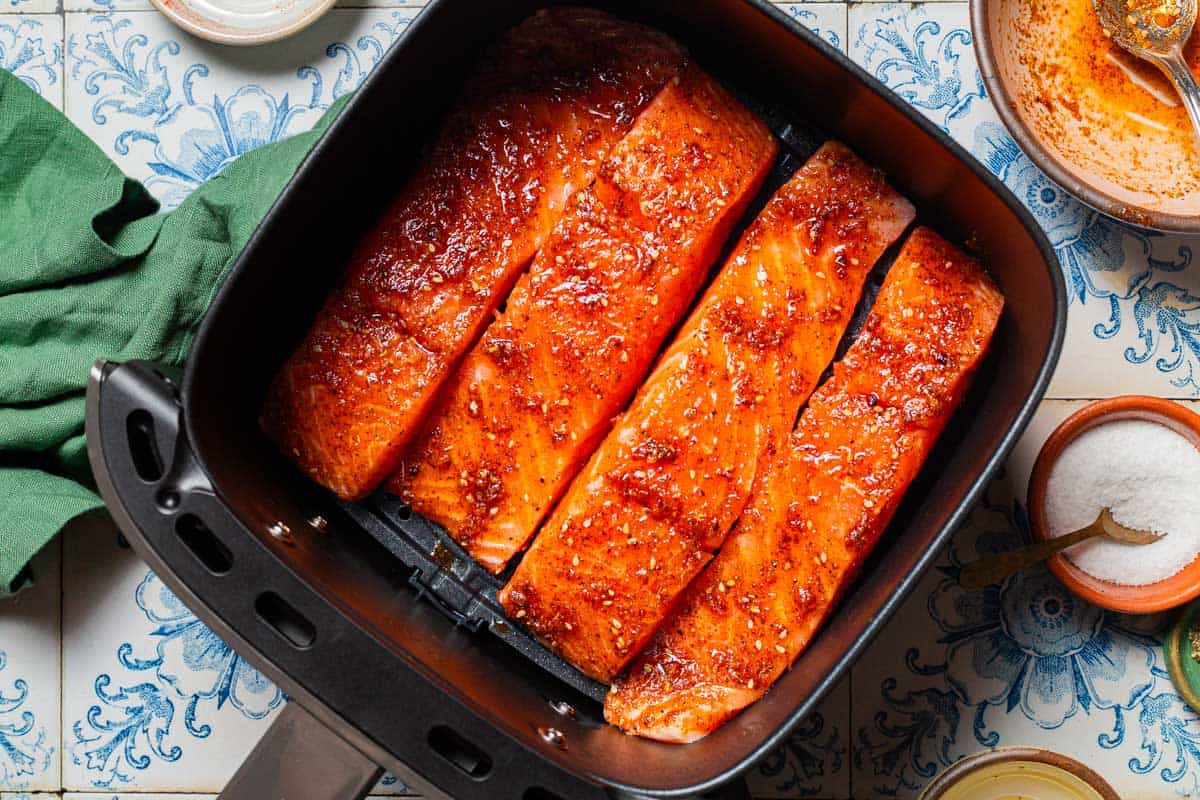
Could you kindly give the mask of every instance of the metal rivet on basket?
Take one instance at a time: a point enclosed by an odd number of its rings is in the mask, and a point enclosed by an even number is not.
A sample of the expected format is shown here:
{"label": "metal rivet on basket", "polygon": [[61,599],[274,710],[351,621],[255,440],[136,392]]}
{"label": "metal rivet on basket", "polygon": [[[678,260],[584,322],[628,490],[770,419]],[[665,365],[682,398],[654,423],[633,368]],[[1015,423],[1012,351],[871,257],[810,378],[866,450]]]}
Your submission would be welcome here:
{"label": "metal rivet on basket", "polygon": [[284,543],[291,544],[292,540],[289,526],[279,521],[271,523],[267,528],[267,531],[271,536]]}
{"label": "metal rivet on basket", "polygon": [[552,727],[540,727],[536,730],[543,740],[555,746],[559,749],[565,751],[567,748],[565,737],[563,733],[557,729]]}
{"label": "metal rivet on basket", "polygon": [[327,529],[328,521],[323,516],[318,514],[309,519],[309,524],[316,530],[323,532]]}
{"label": "metal rivet on basket", "polygon": [[575,718],[577,714],[576,709],[570,704],[564,701],[558,700],[549,701],[550,707],[558,714],[572,718]]}

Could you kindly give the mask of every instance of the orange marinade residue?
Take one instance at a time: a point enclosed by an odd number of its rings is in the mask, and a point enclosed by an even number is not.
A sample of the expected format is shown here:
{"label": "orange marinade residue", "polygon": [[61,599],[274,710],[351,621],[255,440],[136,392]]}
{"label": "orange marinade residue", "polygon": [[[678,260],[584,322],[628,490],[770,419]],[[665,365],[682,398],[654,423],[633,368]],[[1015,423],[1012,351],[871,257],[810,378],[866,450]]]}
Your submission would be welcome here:
{"label": "orange marinade residue", "polygon": [[[1200,162],[1190,122],[1171,85],[1154,66],[1127,53],[1106,36],[1091,0],[1019,0],[999,26],[996,47],[1015,96],[1019,114],[1052,153],[1106,193],[1129,205],[1140,205],[1169,213],[1200,213]],[[1193,35],[1185,45],[1185,56],[1194,73],[1200,74],[1200,39]],[[1155,13],[1165,0],[1132,0],[1147,13]]]}
{"label": "orange marinade residue", "polygon": [[[1126,7],[1132,12],[1140,14],[1142,18],[1162,28],[1168,28],[1174,25],[1178,20],[1182,10],[1179,0],[1127,0]],[[1145,38],[1146,33],[1139,31]]]}

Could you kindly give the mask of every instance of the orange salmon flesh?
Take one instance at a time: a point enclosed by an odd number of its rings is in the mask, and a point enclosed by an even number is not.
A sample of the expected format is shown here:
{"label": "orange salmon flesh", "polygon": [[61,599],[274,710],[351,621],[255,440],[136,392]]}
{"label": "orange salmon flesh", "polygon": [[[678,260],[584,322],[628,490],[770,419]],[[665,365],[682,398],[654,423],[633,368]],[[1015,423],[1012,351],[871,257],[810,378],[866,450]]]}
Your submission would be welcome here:
{"label": "orange salmon flesh", "polygon": [[907,241],[889,273],[863,330],[830,377],[813,395],[787,445],[769,463],[738,524],[720,552],[687,591],[679,607],[613,687],[605,702],[605,719],[628,732],[664,741],[688,743],[704,736],[763,695],[803,651],[880,536],[964,392],[987,347],[1001,313],[1003,299],[979,265],[927,229],[918,229]]}
{"label": "orange salmon flesh", "polygon": [[499,598],[504,607],[554,650],[590,676],[607,683],[638,652],[722,542],[743,509],[763,462],[782,448],[799,411],[832,358],[849,321],[868,273],[884,250],[902,234],[914,217],[913,207],[886,184],[881,175],[838,143],[826,143],[771,199],[744,236],[669,349],[545,525]]}
{"label": "orange salmon flesh", "polygon": [[600,168],[596,182],[576,194],[528,272],[518,282],[505,308],[464,360],[388,488],[429,519],[441,524],[484,566],[498,573],[523,546],[635,391],[668,334],[687,309],[733,227],[775,160],[776,144],[767,127],[701,70],[689,66],[656,97]]}
{"label": "orange salmon flesh", "polygon": [[516,27],[485,57],[412,178],[351,256],[342,285],[329,297],[310,330],[276,376],[262,414],[262,427],[311,478],[346,499],[361,499],[395,469],[439,389],[548,236],[573,193],[593,182],[596,169],[646,106],[687,61],[683,50],[664,34],[587,9],[558,9],[539,13]]}

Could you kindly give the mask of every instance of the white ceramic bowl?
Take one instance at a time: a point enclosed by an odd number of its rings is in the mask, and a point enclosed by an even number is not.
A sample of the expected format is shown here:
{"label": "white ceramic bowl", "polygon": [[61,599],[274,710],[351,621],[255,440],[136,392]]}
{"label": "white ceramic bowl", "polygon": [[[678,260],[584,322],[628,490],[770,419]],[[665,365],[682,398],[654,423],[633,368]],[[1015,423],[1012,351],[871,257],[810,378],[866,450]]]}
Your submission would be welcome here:
{"label": "white ceramic bowl", "polygon": [[259,44],[278,40],[290,36],[313,23],[334,5],[335,0],[152,0],[153,4],[166,16],[183,29],[199,37],[224,44],[239,45]]}

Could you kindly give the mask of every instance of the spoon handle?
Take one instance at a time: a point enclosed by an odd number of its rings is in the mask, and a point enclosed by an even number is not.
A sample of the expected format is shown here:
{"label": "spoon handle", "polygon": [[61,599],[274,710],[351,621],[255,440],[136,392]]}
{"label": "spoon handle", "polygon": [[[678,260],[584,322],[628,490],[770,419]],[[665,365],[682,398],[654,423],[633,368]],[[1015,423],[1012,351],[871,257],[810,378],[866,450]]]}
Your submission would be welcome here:
{"label": "spoon handle", "polygon": [[1155,62],[1173,83],[1188,113],[1197,136],[1200,140],[1200,86],[1187,64],[1180,49],[1176,49],[1171,55],[1160,58]]}
{"label": "spoon handle", "polygon": [[1068,534],[1028,545],[977,560],[963,567],[959,576],[959,585],[970,592],[1001,581],[1011,575],[1034,565],[1071,546],[1104,533],[1103,524],[1098,520],[1087,526]]}

